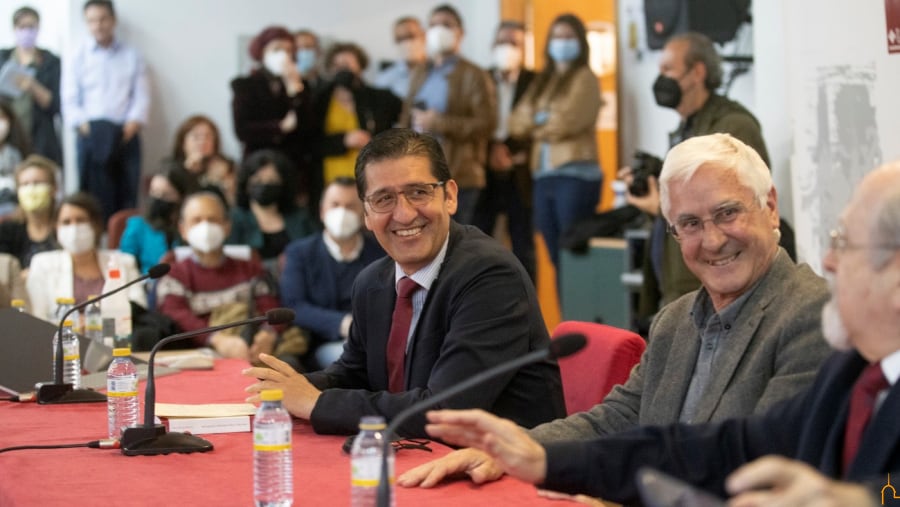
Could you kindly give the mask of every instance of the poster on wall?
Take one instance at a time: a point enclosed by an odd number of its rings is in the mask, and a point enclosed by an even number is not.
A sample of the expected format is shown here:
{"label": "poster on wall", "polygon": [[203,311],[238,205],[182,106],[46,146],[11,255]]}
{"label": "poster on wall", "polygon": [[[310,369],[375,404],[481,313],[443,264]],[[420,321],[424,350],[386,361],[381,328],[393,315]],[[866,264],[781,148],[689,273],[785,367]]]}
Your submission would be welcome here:
{"label": "poster on wall", "polygon": [[900,53],[900,0],[885,0],[886,26],[886,33],[888,50],[889,54]]}

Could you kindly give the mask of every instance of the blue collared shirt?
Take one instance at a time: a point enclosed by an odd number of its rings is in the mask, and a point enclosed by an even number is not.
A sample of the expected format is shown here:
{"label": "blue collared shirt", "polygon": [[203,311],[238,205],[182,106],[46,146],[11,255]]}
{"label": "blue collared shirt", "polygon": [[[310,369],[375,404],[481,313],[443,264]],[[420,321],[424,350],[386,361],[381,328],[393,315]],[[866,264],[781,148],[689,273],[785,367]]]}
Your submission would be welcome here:
{"label": "blue collared shirt", "polygon": [[377,88],[389,89],[393,94],[402,100],[406,98],[409,88],[410,70],[407,62],[400,60],[395,62],[377,74],[373,82],[373,86]]}
{"label": "blue collared shirt", "polygon": [[448,75],[454,70],[458,61],[458,56],[447,56],[440,65],[430,65],[426,79],[416,94],[415,103],[424,102],[427,108],[435,110],[441,114],[446,113],[449,93]]}
{"label": "blue collared shirt", "polygon": [[94,39],[82,45],[71,58],[64,59],[61,90],[63,118],[68,126],[75,127],[92,120],[106,120],[120,125],[132,120],[146,125],[150,103],[147,77],[143,57],[134,49],[117,39],[108,47],[101,47]]}
{"label": "blue collared shirt", "polygon": [[[442,264],[446,256],[449,238],[449,231],[447,236],[439,253],[430,263],[418,271],[408,276],[423,288],[416,291],[412,297],[412,302],[413,312],[410,325],[409,335],[407,341],[407,353],[410,347],[417,323],[422,312],[423,307],[429,290],[439,273]],[[397,284],[401,278],[407,276],[403,271],[399,265],[395,263],[395,290],[397,290]]]}

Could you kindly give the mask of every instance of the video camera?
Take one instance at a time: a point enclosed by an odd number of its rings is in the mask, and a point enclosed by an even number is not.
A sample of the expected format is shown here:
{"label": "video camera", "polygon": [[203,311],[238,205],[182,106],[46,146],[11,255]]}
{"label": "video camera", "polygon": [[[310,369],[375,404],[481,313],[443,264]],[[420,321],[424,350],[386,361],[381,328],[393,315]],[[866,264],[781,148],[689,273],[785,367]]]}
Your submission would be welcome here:
{"label": "video camera", "polygon": [[633,180],[628,190],[633,195],[637,197],[645,196],[649,192],[648,177],[652,176],[658,179],[662,169],[663,161],[659,158],[653,155],[640,150],[636,150],[631,163],[632,174]]}

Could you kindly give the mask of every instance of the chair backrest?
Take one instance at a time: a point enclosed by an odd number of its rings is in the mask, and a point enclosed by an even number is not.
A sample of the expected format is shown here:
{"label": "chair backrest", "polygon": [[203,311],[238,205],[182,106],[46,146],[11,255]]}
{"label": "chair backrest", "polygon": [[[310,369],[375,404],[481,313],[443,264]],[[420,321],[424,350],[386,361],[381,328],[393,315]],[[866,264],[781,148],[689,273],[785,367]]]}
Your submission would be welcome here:
{"label": "chair backrest", "polygon": [[638,363],[647,343],[640,335],[627,330],[589,322],[567,321],[559,324],[553,332],[553,339],[572,333],[582,333],[587,339],[587,344],[581,352],[559,360],[561,374],[567,413],[571,414],[588,410],[602,401],[615,385],[623,383],[628,377],[633,366]]}
{"label": "chair backrest", "polygon": [[128,208],[116,212],[108,218],[107,227],[107,248],[111,250],[117,250],[119,246],[121,238],[125,229],[128,218],[140,214],[140,209],[136,208]]}

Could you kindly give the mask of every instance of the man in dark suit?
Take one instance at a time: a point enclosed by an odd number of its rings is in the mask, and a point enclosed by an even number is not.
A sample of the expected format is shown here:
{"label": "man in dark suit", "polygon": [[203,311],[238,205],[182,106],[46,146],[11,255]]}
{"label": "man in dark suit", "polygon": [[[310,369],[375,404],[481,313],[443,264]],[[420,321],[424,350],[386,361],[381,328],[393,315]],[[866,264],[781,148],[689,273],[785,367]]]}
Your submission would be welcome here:
{"label": "man in dark suit", "polygon": [[[353,321],[343,355],[325,370],[303,376],[269,355],[260,358],[274,369],[250,368],[244,374],[262,380],[247,389],[252,393],[271,388],[283,389],[286,408],[294,415],[309,420],[318,433],[354,433],[362,415],[380,414],[390,419],[405,408],[497,364],[550,344],[531,281],[522,267],[506,249],[474,227],[458,225],[450,219],[456,211],[458,188],[436,139],[407,129],[392,129],[378,135],[361,151],[356,164],[357,192],[365,204],[365,222],[389,257],[372,263],[357,277],[352,296]],[[478,407],[509,418],[528,428],[565,414],[558,365],[546,360],[510,373],[475,391],[452,398],[444,407]],[[424,416],[412,419],[398,430],[405,436],[424,436]]]}
{"label": "man in dark suit", "polygon": [[[822,367],[812,387],[759,416],[699,426],[646,427],[589,442],[565,442],[540,446],[514,425],[479,412],[439,412],[429,414],[429,433],[454,443],[479,446],[494,456],[508,473],[551,489],[597,495],[616,501],[634,501],[636,494],[633,476],[639,466],[653,466],[715,492],[737,495],[729,505],[874,505],[885,490],[888,474],[900,472],[900,425],[896,424],[900,407],[900,333],[900,241],[900,161],[895,161],[866,175],[831,233],[831,243],[823,266],[834,278],[834,293],[823,313],[824,336],[837,351]],[[489,434],[490,448],[484,448]]]}
{"label": "man in dark suit", "polygon": [[530,277],[534,280],[536,272],[533,236],[531,196],[532,177],[528,158],[531,148],[530,139],[512,139],[507,130],[507,119],[536,74],[523,66],[525,28],[522,23],[515,21],[502,21],[497,29],[493,49],[494,66],[489,72],[495,83],[498,122],[489,146],[485,188],[481,191],[475,210],[473,224],[490,236],[493,232],[497,216],[502,213],[506,214],[513,253],[522,263]]}

